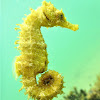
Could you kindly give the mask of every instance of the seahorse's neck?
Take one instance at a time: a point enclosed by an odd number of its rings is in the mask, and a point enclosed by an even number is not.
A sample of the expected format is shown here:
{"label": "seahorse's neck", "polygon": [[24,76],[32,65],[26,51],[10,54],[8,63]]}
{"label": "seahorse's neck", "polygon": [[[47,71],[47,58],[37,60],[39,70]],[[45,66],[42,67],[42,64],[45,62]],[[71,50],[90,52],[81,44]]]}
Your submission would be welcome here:
{"label": "seahorse's neck", "polygon": [[30,9],[31,11],[31,13],[24,19],[24,23],[30,26],[35,28],[36,29],[40,29],[42,25],[43,27],[43,23],[47,22],[45,20],[45,18],[46,20],[45,15],[42,9],[41,8],[40,6],[37,10]]}

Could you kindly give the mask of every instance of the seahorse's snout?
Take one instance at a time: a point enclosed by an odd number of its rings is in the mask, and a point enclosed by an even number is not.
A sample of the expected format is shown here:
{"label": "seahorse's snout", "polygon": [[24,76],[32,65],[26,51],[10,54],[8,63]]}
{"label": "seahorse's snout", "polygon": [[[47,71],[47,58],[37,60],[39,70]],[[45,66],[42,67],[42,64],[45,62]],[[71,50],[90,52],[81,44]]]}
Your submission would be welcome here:
{"label": "seahorse's snout", "polygon": [[65,22],[62,22],[60,26],[66,28],[70,29],[74,31],[75,31],[79,29],[79,25],[77,24],[73,24],[67,21],[63,21]]}

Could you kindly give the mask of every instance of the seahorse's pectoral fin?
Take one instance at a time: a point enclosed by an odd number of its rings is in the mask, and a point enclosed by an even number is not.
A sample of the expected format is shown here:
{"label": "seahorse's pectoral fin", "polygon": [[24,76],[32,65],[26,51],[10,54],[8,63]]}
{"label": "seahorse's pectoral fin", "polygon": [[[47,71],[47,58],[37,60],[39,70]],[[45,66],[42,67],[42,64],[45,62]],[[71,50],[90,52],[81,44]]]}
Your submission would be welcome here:
{"label": "seahorse's pectoral fin", "polygon": [[72,30],[75,31],[79,29],[78,25],[79,26],[80,25],[69,23],[71,22],[66,21],[61,23],[61,27],[64,27]]}

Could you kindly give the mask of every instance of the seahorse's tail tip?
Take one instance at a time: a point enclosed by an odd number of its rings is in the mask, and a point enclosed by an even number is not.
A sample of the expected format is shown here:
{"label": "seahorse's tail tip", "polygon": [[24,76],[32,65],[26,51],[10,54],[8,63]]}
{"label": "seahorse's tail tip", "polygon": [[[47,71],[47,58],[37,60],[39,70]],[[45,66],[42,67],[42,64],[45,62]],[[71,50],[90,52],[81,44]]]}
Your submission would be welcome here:
{"label": "seahorse's tail tip", "polygon": [[53,70],[50,70],[41,75],[40,79],[39,80],[39,86],[40,86],[42,91],[41,92],[40,91],[39,98],[43,98],[40,100],[46,100],[44,99],[48,100],[46,99],[51,100],[53,99],[51,98],[57,97],[57,94],[62,94],[63,93],[62,88],[64,88],[63,84],[64,82],[63,81],[63,77],[61,76],[62,75],[57,72]]}

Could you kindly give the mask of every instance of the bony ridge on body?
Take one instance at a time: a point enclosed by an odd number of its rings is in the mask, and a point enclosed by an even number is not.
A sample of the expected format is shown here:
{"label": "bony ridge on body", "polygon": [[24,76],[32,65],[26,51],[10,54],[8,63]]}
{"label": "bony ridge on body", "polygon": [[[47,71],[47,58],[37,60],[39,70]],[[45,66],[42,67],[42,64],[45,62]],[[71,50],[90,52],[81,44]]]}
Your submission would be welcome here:
{"label": "bony ridge on body", "polygon": [[[16,30],[19,29],[20,31],[19,40],[16,40],[15,44],[19,44],[18,48],[20,51],[20,56],[18,56],[16,57],[15,66],[15,71],[17,75],[18,76],[22,75],[21,78],[21,82],[23,85],[21,89],[18,91],[21,91],[24,87],[26,91],[25,94],[28,94],[28,98],[33,98],[39,100],[51,100],[59,94],[61,94],[63,93],[62,88],[64,87],[63,84],[63,77],[57,72],[53,70],[48,70],[47,72],[47,67],[49,62],[48,59],[47,48],[46,50],[47,46],[45,43],[45,41],[41,33],[41,29],[40,31],[41,26],[45,27],[49,27],[60,26],[66,28],[68,28],[74,31],[78,30],[78,25],[76,25],[72,24],[67,21],[66,22],[66,18],[61,10],[56,9],[51,2],[47,3],[46,1],[43,1],[41,8],[40,6],[37,10],[29,9],[31,10],[31,14],[25,16],[27,17],[23,19],[25,21],[21,24],[17,24],[21,27],[20,28],[16,28]],[[38,84],[35,76],[41,73],[41,77],[39,79]]]}

